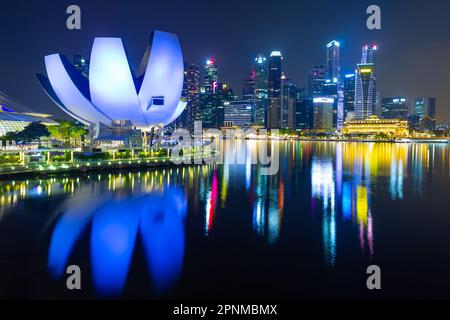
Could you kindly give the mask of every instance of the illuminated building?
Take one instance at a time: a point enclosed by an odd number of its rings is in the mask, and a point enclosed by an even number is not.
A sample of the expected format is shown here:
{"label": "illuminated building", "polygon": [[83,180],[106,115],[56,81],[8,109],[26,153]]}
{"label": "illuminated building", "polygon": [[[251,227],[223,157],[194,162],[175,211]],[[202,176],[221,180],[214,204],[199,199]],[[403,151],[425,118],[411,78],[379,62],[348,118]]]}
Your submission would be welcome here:
{"label": "illuminated building", "polygon": [[260,54],[255,58],[254,65],[254,83],[255,93],[254,91],[255,109],[254,118],[253,120],[255,124],[259,124],[264,126],[266,122],[266,114],[268,106],[268,65],[267,60],[265,56]]}
{"label": "illuminated building", "polygon": [[334,131],[333,124],[333,111],[335,100],[334,98],[324,97],[317,97],[313,99],[314,107],[314,124],[313,129],[319,131],[326,132],[330,132]]}
{"label": "illuminated building", "polygon": [[298,97],[296,105],[295,120],[296,121],[295,126],[296,129],[308,130],[313,129],[314,125],[314,106],[313,99],[308,97]]}
{"label": "illuminated building", "polygon": [[206,61],[204,69],[205,74],[204,85],[204,87],[206,92],[215,92],[218,82],[218,69],[217,62],[214,58],[210,58]]}
{"label": "illuminated building", "polygon": [[382,98],[382,119],[398,119],[407,120],[408,112],[408,106],[406,97],[391,97],[387,98]]}
{"label": "illuminated building", "polygon": [[370,45],[364,45],[362,49],[362,56],[361,63],[366,64],[374,64],[377,62],[375,61],[376,55],[376,51],[378,50],[378,46],[376,45],[368,46]]}
{"label": "illuminated building", "polygon": [[224,121],[224,103],[234,101],[235,98],[232,89],[225,83],[219,83],[218,87],[215,94],[215,100],[214,98],[216,108],[215,109],[215,114],[213,118],[215,128],[219,128],[223,125]]}
{"label": "illuminated building", "polygon": [[237,126],[242,128],[249,127],[252,122],[252,107],[253,105],[251,101],[245,100],[243,101],[232,101],[228,102],[228,101],[224,103],[224,121],[227,127],[232,127]]}
{"label": "illuminated building", "polygon": [[422,97],[414,100],[412,113],[420,119],[418,127],[421,129],[430,130],[434,130],[436,123],[436,98],[432,97]]}
{"label": "illuminated building", "polygon": [[325,68],[321,65],[315,65],[311,70],[309,75],[308,84],[308,94],[310,97],[314,97],[322,95],[323,91],[323,87],[325,83],[326,79],[325,78]]}
{"label": "illuminated building", "polygon": [[327,79],[331,81],[332,82],[338,83],[340,80],[340,69],[339,58],[340,42],[334,40],[327,44],[327,69],[326,71],[327,75]]}
{"label": "illuminated building", "polygon": [[291,129],[295,128],[295,112],[297,97],[297,88],[296,83],[286,77],[282,77],[282,109],[281,127],[284,128],[291,128]]}
{"label": "illuminated building", "polygon": [[250,76],[245,80],[242,93],[242,100],[254,100],[255,88],[255,74],[253,71]]}
{"label": "illuminated building", "polygon": [[340,83],[329,80],[326,81],[323,87],[323,97],[328,97],[334,99],[333,110],[333,127],[339,130],[342,128],[344,120],[344,90]]}
{"label": "illuminated building", "polygon": [[200,79],[201,79],[199,66],[192,64],[188,64],[186,63],[184,67],[184,75],[183,96],[186,96],[187,105],[181,116],[177,120],[177,126],[187,128],[193,131],[194,123],[195,121],[200,120]]}
{"label": "illuminated building", "polygon": [[282,56],[280,51],[272,51],[269,60],[269,106],[267,118],[267,128],[281,128],[281,105],[282,67]]}
{"label": "illuminated building", "polygon": [[126,120],[114,120],[112,124],[111,128],[103,128],[96,137],[95,141],[97,147],[138,147],[142,146],[142,135],[141,130],[137,130],[133,129],[131,122]]}
{"label": "illuminated building", "polygon": [[380,119],[376,116],[372,116],[365,120],[353,120],[345,122],[342,133],[347,134],[376,134],[380,133],[387,134],[392,134],[396,136],[406,136],[408,133],[408,123],[406,120],[392,119]]}
{"label": "illuminated building", "polygon": [[429,116],[431,118],[435,119],[436,115],[436,98],[434,97],[421,97],[414,100],[412,113],[421,117]]}
{"label": "illuminated building", "polygon": [[183,111],[187,102],[182,98],[183,80],[183,59],[180,45],[176,34],[159,31],[154,31],[148,44],[137,76],[136,78],[130,68],[130,63],[121,38],[105,37],[95,38],[90,57],[89,76],[85,76],[70,63],[66,57],[60,54],[53,54],[45,57],[45,62],[48,78],[39,73],[38,78],[48,95],[61,109],[80,122],[88,126],[103,126],[110,127],[113,120],[129,120],[133,126],[144,131],[149,131],[155,127],[162,127],[174,122]]}
{"label": "illuminated building", "polygon": [[369,118],[374,112],[376,104],[376,81],[374,73],[374,64],[358,64],[355,77],[355,118],[361,120]]}
{"label": "illuminated building", "polygon": [[[344,88],[344,113],[343,117],[344,121],[351,120],[346,118],[349,116],[351,117],[354,116],[355,106],[355,74],[353,73],[351,74],[347,74],[345,75],[343,84]],[[350,115],[348,114],[351,113]]]}
{"label": "illuminated building", "polygon": [[244,84],[242,95],[242,100],[245,100],[251,107],[252,118],[252,122],[258,117],[255,106],[255,73],[256,72],[252,71],[251,75],[247,78]]}

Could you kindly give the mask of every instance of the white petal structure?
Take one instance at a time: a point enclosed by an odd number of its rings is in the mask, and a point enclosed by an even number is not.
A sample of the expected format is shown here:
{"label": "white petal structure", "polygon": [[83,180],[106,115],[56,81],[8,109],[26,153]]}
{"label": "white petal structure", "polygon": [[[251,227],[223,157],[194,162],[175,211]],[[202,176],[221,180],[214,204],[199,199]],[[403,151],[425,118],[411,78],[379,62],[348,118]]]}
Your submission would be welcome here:
{"label": "white petal structure", "polygon": [[95,38],[90,59],[89,79],[83,76],[63,55],[57,54],[50,55],[45,57],[45,64],[48,78],[42,75],[38,75],[39,80],[47,93],[58,106],[71,116],[87,125],[91,124],[95,125],[100,123],[110,127],[113,120],[130,120],[133,126],[147,131],[156,126],[166,126],[178,118],[186,106],[185,99],[181,96],[183,87],[183,59],[180,44],[175,34],[154,30],[146,51],[141,66],[142,73],[136,78],[133,73],[122,40],[118,38],[105,37]]}
{"label": "white petal structure", "polygon": [[146,123],[141,110],[133,78],[123,44],[121,38],[96,38],[91,53],[89,75],[89,84],[91,99],[92,103],[112,119],[117,120],[128,120],[137,125],[142,126]]}
{"label": "white petal structure", "polygon": [[[185,102],[180,101],[183,84],[183,59],[181,53],[181,49],[178,41],[176,35],[164,32],[156,31],[153,34],[146,52],[142,66],[146,66],[145,73],[139,93],[139,98],[147,120],[151,125],[155,125],[159,123],[165,124],[174,121],[182,112],[185,106]],[[164,105],[158,105],[152,104],[152,97],[164,97]],[[171,105],[176,106],[175,110],[169,110],[165,105]]]}

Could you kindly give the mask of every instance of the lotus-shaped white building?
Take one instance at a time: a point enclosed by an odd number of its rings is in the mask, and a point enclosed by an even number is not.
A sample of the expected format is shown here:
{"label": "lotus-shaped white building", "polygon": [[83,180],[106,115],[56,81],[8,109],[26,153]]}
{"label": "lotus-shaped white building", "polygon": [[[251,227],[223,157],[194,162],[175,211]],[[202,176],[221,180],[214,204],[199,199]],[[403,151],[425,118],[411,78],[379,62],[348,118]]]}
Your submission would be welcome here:
{"label": "lotus-shaped white building", "polygon": [[147,46],[138,74],[134,74],[121,38],[104,37],[95,38],[91,53],[90,60],[89,76],[85,78],[63,54],[53,54],[45,57],[45,64],[48,77],[38,73],[38,78],[46,92],[59,107],[75,119],[86,125],[103,125],[111,128],[113,121],[130,121],[133,127],[146,131],[156,126],[166,126],[175,120],[182,112],[186,106],[186,102],[182,96],[184,70],[182,53],[177,35],[160,31],[154,31]]}

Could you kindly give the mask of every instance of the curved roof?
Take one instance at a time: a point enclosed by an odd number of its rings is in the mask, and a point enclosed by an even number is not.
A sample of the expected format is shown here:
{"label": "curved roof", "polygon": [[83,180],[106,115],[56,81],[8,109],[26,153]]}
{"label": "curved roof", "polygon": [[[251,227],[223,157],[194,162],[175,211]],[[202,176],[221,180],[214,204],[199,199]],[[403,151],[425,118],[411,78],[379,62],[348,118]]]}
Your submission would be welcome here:
{"label": "curved roof", "polygon": [[30,114],[25,113],[5,112],[0,112],[0,121],[14,121],[35,122],[42,122],[43,124],[52,125],[56,125],[59,124],[55,121],[46,117]]}

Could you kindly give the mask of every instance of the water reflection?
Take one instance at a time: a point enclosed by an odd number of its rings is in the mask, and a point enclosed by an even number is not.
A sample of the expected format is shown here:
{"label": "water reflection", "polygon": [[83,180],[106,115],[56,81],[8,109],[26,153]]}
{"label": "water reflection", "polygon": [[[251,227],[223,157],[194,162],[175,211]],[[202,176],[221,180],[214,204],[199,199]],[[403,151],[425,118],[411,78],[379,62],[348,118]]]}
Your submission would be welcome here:
{"label": "water reflection", "polygon": [[[184,217],[189,209],[192,224],[203,241],[215,241],[214,233],[226,234],[231,239],[235,232],[245,232],[243,239],[255,239],[275,251],[281,246],[299,247],[303,245],[294,235],[300,234],[313,243],[321,244],[321,262],[330,267],[338,265],[344,255],[354,254],[374,257],[377,252],[379,211],[384,205],[406,201],[412,197],[421,198],[430,175],[449,178],[450,154],[448,145],[420,144],[302,142],[280,142],[280,171],[274,176],[261,176],[261,166],[251,163],[265,142],[227,140],[224,146],[225,164],[175,168],[156,171],[98,174],[81,177],[70,177],[0,182],[0,218],[26,200],[65,201],[64,212],[59,218],[53,230],[48,259],[49,270],[56,277],[63,275],[75,245],[86,230],[90,231],[90,247],[93,278],[100,293],[121,292],[125,284],[137,241],[142,241],[155,294],[163,292],[175,282],[181,272],[185,248]],[[230,221],[234,223],[247,224],[242,228],[224,230],[220,225]],[[237,160],[245,159],[244,164],[235,164]]]}
{"label": "water reflection", "polygon": [[154,293],[158,295],[165,293],[176,281],[181,273],[184,254],[184,220],[186,213],[186,199],[183,191],[177,188],[169,188],[161,192],[155,192],[139,195],[93,194],[88,191],[81,192],[65,202],[66,209],[54,228],[49,246],[48,265],[49,271],[57,278],[62,277],[75,245],[83,231],[92,222],[91,229],[90,246],[92,274],[95,289],[101,296],[117,295],[121,294],[125,285],[138,234],[142,240],[147,261],[148,269],[151,276]]}

